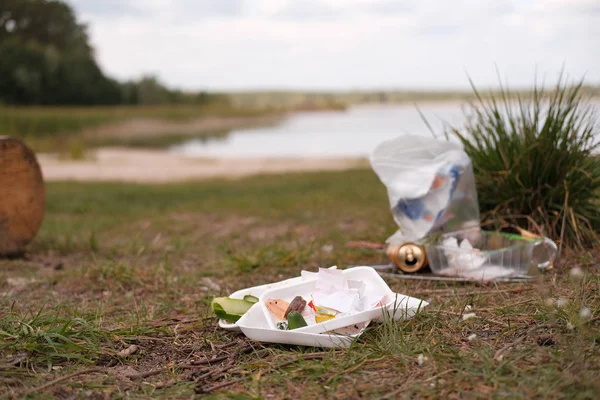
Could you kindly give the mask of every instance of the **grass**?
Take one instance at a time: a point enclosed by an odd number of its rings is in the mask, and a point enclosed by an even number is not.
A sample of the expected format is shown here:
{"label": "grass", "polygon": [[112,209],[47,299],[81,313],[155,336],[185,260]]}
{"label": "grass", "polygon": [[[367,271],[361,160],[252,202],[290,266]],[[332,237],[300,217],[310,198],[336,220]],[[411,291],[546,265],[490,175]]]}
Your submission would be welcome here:
{"label": "grass", "polygon": [[106,338],[105,333],[98,327],[94,318],[86,318],[78,315],[76,310],[67,311],[63,310],[59,306],[50,311],[42,307],[35,312],[16,309],[14,304],[1,320],[0,334],[4,345],[4,350],[12,353],[26,352],[27,356],[26,360],[33,365],[45,365],[50,371],[55,363],[59,364],[63,362],[77,362],[88,363],[99,355],[100,342]]}
{"label": "grass", "polygon": [[499,94],[484,98],[473,85],[477,100],[468,112],[474,115],[464,128],[450,128],[451,133],[459,137],[472,160],[479,194],[480,209],[491,220],[501,219],[558,239],[568,245],[587,246],[597,242],[600,228],[600,158],[597,153],[600,148],[600,127],[597,114],[584,95],[582,83],[571,84],[561,77],[552,91],[537,85],[527,97],[503,88]]}
{"label": "grass", "polygon": [[[298,275],[302,269],[314,270],[320,266],[386,263],[384,254],[345,246],[348,240],[384,241],[396,228],[388,211],[385,189],[371,171],[355,170],[346,172],[263,176],[236,181],[210,181],[158,186],[105,183],[48,183],[47,188],[47,214],[41,231],[23,259],[0,260],[0,391],[6,396],[37,398],[69,397],[186,398],[194,397],[251,399],[262,398],[429,398],[452,397],[486,398],[597,398],[600,393],[597,378],[600,362],[598,319],[600,311],[600,267],[598,250],[566,254],[554,269],[535,282],[481,286],[472,284],[386,279],[394,290],[430,301],[430,306],[412,320],[371,326],[349,350],[327,350],[250,342],[241,335],[221,330],[207,308],[211,298],[242,288]],[[118,353],[134,345],[139,349],[126,357]],[[477,316],[463,321],[466,306]]]}
{"label": "grass", "polygon": [[104,137],[90,138],[85,140],[87,146],[96,148],[101,147],[119,147],[153,149],[162,149],[194,140],[203,142],[211,140],[224,139],[229,135],[229,131],[209,131],[204,133],[194,134],[185,133],[179,134],[174,134],[170,133],[158,134],[141,135],[118,137],[120,136],[110,137]]}
{"label": "grass", "polygon": [[183,105],[165,106],[77,107],[6,107],[0,106],[0,135],[12,136],[24,139],[35,151],[55,151],[68,147],[85,145],[93,146],[98,139],[82,137],[84,131],[130,120],[145,119],[176,122],[181,121],[189,121],[209,117],[256,117],[271,114],[270,110],[260,110],[249,108],[234,107],[220,103],[192,106]]}

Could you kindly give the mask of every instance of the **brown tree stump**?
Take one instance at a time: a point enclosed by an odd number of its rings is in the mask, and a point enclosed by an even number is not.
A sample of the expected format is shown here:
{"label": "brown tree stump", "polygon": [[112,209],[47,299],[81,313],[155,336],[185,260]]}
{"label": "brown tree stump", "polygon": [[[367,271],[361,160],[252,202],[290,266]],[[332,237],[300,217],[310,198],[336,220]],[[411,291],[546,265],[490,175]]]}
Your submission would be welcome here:
{"label": "brown tree stump", "polygon": [[35,237],[43,220],[45,204],[45,189],[42,174],[34,152],[18,139],[0,136],[0,256],[13,254],[22,252],[27,244]]}

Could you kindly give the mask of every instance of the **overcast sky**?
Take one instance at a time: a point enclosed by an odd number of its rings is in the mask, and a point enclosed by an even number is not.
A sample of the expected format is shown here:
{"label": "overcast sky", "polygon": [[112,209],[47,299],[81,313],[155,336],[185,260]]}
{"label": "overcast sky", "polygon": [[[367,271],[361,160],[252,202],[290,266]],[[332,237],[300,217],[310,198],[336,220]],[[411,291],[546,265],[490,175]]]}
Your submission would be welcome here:
{"label": "overcast sky", "polygon": [[81,20],[87,23],[98,60],[105,72],[118,79],[138,78],[145,74],[156,74],[165,84],[185,89],[229,90],[285,88],[299,89],[460,88],[468,86],[467,73],[482,87],[497,84],[495,65],[512,86],[529,86],[533,80],[536,67],[540,76],[553,81],[562,65],[570,76],[580,78],[585,74],[587,83],[600,84],[600,0],[246,0],[68,0],[75,8]]}

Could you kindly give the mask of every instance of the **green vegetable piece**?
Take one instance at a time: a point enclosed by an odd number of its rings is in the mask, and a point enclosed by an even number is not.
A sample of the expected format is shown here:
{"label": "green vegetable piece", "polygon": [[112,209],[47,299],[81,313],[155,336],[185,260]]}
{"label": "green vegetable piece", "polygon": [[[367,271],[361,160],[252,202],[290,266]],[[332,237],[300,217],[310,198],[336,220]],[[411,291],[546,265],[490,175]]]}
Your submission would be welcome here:
{"label": "green vegetable piece", "polygon": [[307,323],[301,314],[296,311],[292,311],[288,314],[287,318],[288,322],[288,329],[291,330],[307,326]]}
{"label": "green vegetable piece", "polygon": [[252,303],[256,303],[260,300],[256,297],[251,295],[245,295],[243,299],[245,301]]}
{"label": "green vegetable piece", "polygon": [[220,297],[212,299],[211,306],[213,311],[219,318],[228,322],[236,323],[241,317],[241,316],[251,308],[255,304],[244,300],[237,299],[233,299],[226,297]]}
{"label": "green vegetable piece", "polygon": [[237,322],[241,317],[240,315],[236,315],[227,313],[220,304],[216,303],[214,303],[212,308],[214,313],[219,319],[224,320],[228,322],[233,323]]}

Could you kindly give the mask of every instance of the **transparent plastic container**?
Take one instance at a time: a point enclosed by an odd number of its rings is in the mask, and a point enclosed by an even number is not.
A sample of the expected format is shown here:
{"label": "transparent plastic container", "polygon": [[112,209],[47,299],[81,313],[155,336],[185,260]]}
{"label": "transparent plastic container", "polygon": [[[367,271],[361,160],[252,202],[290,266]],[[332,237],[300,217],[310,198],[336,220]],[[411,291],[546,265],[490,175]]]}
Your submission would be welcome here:
{"label": "transparent plastic container", "polygon": [[531,268],[542,269],[547,268],[556,257],[557,249],[556,244],[548,238],[528,239],[515,235],[481,230],[477,227],[425,238],[421,242],[425,249],[430,267],[432,272],[440,275],[453,276],[483,280],[491,280],[499,278],[515,276],[526,276]]}

